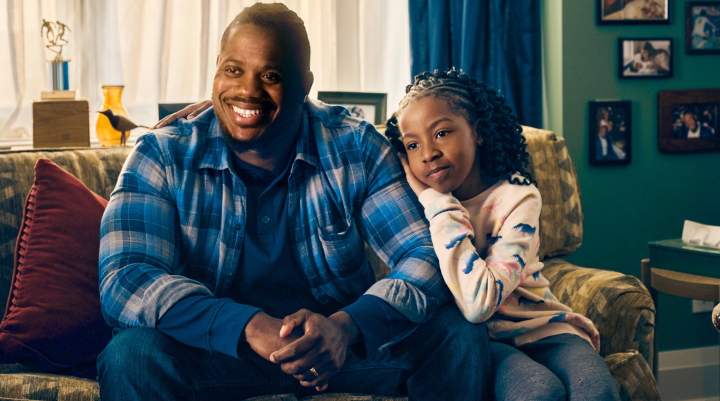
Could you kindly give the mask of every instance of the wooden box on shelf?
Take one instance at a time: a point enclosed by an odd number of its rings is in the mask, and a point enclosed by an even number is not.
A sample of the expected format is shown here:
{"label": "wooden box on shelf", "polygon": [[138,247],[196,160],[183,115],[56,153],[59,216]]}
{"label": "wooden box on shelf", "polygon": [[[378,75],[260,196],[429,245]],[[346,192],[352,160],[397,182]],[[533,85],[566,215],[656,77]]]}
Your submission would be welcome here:
{"label": "wooden box on shelf", "polygon": [[90,147],[89,106],[87,100],[46,100],[33,102],[33,148],[58,147]]}

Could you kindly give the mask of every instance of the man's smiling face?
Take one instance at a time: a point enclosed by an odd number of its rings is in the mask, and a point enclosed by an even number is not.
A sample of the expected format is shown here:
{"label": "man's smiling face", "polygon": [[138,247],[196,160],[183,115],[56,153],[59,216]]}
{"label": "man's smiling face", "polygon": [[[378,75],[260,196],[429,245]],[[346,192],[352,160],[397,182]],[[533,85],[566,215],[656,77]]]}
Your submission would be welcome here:
{"label": "man's smiling face", "polygon": [[270,30],[248,23],[233,27],[218,56],[216,73],[214,78],[212,100],[215,112],[227,134],[233,139],[242,143],[251,145],[262,139],[261,143],[268,143],[273,138],[263,138],[270,128],[291,127],[293,122],[298,118],[307,92],[303,83],[304,71],[283,48],[281,38]]}

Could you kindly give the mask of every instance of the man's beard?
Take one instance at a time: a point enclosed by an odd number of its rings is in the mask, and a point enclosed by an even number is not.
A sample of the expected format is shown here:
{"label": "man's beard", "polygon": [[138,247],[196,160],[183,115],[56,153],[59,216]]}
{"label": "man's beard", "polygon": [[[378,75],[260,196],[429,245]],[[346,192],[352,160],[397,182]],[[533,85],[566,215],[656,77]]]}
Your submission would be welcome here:
{"label": "man's beard", "polygon": [[[222,131],[222,138],[229,148],[236,154],[240,154],[248,152],[254,152],[264,158],[272,158],[272,156],[278,156],[278,142],[295,144],[301,132],[300,125],[294,128],[288,128],[286,132],[282,132],[282,126],[288,124],[277,124],[281,121],[275,121],[265,127],[261,133],[254,139],[247,141],[240,141],[232,137],[230,132],[224,122],[218,119],[218,122]],[[284,137],[291,134],[292,138]],[[268,132],[268,130],[272,130],[277,132]],[[290,149],[282,149],[285,151]]]}

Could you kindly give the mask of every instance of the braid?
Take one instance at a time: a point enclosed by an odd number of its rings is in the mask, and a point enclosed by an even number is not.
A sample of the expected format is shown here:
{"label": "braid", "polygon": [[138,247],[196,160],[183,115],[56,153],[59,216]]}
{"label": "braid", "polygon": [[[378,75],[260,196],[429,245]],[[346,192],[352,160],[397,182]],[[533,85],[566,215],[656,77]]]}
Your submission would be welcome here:
{"label": "braid", "polygon": [[[497,179],[504,179],[514,184],[529,185],[534,181],[528,169],[529,158],[526,143],[516,118],[502,96],[495,90],[475,80],[465,73],[454,68],[444,71],[424,72],[414,77],[413,84],[406,86],[406,94],[399,104],[398,111],[388,120],[386,135],[395,149],[405,153],[397,123],[397,115],[412,102],[428,96],[434,96],[447,101],[453,109],[462,114],[482,139],[482,144],[478,145],[477,154],[481,170],[485,175]],[[516,173],[520,174],[523,178],[512,176]]]}

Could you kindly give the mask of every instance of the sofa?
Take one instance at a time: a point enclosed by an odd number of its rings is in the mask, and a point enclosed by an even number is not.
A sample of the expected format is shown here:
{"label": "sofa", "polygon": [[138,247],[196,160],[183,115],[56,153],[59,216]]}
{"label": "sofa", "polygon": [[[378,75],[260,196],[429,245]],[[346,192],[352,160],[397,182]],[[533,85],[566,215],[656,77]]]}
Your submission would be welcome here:
{"label": "sofa", "polygon": [[[577,266],[563,259],[581,246],[583,234],[583,217],[580,193],[573,164],[563,138],[550,131],[524,127],[523,131],[531,157],[531,169],[543,198],[541,221],[541,257],[545,264],[544,273],[552,283],[552,290],[561,301],[593,320],[601,334],[601,353],[618,383],[623,400],[659,400],[656,383],[652,374],[655,307],[648,291],[636,277],[608,270]],[[108,198],[130,148],[81,149],[54,149],[0,152],[0,303],[5,301],[9,290],[13,268],[14,247],[22,217],[24,200],[33,182],[33,167],[39,158],[50,159],[77,177],[99,195]],[[0,364],[0,400],[94,401],[99,399],[98,384],[91,379],[38,372],[27,366],[14,364]],[[306,398],[313,401],[328,400],[382,400],[405,399],[367,395],[324,394]],[[292,394],[253,397],[254,401],[297,400]],[[368,254],[379,276],[385,269],[375,255]]]}

